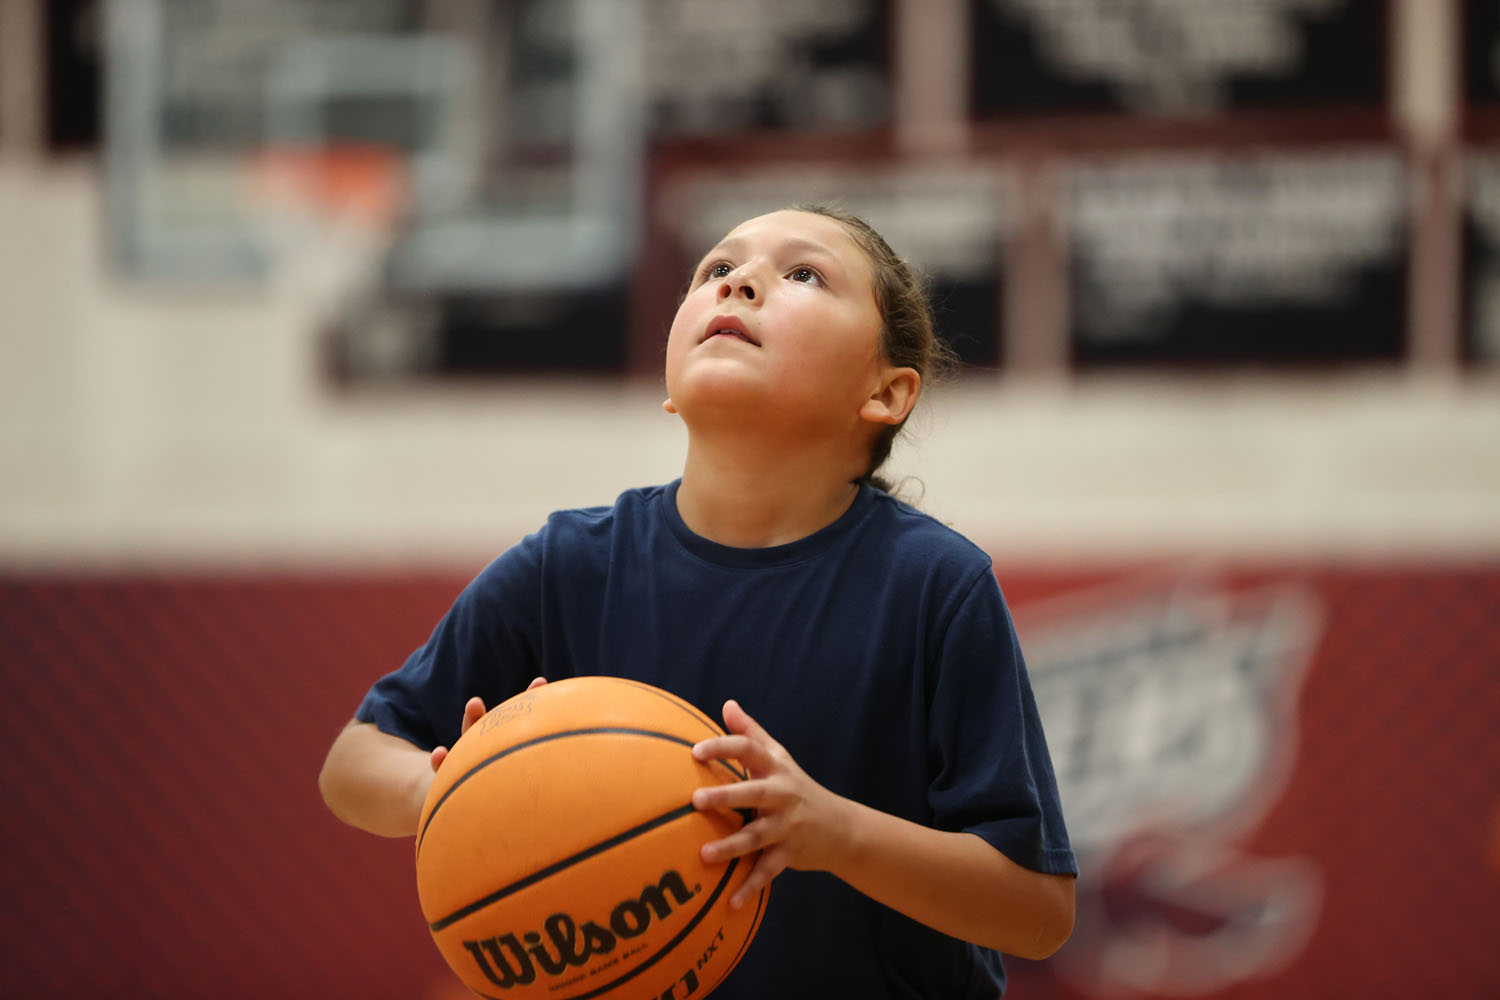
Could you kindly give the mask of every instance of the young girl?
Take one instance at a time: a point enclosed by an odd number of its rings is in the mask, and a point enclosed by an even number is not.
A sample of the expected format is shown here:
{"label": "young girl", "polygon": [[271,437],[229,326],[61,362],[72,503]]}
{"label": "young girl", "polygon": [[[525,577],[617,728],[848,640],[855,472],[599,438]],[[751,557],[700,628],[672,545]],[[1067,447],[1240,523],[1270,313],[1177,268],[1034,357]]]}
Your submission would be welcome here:
{"label": "young girl", "polygon": [[697,745],[698,758],[737,758],[752,780],[697,792],[698,809],[754,809],[753,822],[702,849],[708,861],[761,852],[734,905],[776,879],[764,922],[742,961],[715,997],[995,998],[1004,992],[1001,952],[1038,959],[1055,952],[1072,930],[1074,867],[1053,773],[1014,629],[986,554],[961,536],[891,497],[875,475],[915,402],[936,350],[930,309],[910,270],[867,223],[831,209],[775,211],[739,225],[703,258],[672,324],[667,347],[665,409],[684,420],[690,440],[680,481],[623,493],[611,507],[563,511],[483,570],[404,667],[377,681],[330,751],[319,782],[327,803],[346,822],[385,835],[410,835],[444,750],[490,706],[544,680],[600,673],[646,681],[722,714],[728,735]]}

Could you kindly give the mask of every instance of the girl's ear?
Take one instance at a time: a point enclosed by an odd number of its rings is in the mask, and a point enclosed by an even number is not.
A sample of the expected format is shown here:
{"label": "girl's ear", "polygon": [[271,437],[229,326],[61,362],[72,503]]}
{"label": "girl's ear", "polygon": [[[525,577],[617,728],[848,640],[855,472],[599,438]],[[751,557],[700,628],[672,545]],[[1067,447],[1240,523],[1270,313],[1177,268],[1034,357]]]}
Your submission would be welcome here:
{"label": "girl's ear", "polygon": [[898,425],[904,421],[916,402],[921,389],[921,376],[916,370],[908,367],[892,368],[883,370],[881,381],[874,392],[860,408],[859,415],[863,420],[874,423]]}

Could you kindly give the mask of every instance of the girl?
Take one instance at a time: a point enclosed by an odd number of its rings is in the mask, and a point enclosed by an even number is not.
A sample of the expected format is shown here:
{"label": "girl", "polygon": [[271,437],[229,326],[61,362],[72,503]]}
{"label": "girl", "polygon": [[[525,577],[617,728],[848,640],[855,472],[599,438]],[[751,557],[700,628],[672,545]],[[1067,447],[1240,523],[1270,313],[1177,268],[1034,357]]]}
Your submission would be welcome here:
{"label": "girl", "polygon": [[406,665],[376,682],[330,751],[319,783],[338,817],[379,834],[410,835],[444,749],[493,704],[546,679],[599,673],[643,680],[722,712],[727,734],[694,747],[698,758],[735,758],[752,780],[696,793],[699,809],[753,809],[756,818],[733,835],[702,847],[708,861],[761,852],[734,905],[777,879],[760,932],[715,997],[996,998],[1005,990],[1000,952],[1040,959],[1055,951],[1072,931],[1074,862],[1059,806],[1056,785],[1016,636],[987,556],[962,536],[892,498],[876,477],[938,351],[929,307],[910,270],[867,223],[832,209],[782,210],[743,222],[703,258],[672,323],[666,353],[667,410],[684,420],[690,441],[680,481],[622,493],[613,506],[561,512],[482,571]]}

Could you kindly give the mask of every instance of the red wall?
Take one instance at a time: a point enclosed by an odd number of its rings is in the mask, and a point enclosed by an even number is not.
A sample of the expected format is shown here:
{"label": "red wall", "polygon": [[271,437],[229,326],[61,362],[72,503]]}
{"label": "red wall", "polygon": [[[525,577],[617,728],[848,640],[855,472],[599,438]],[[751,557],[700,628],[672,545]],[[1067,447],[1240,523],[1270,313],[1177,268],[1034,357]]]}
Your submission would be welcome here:
{"label": "red wall", "polygon": [[[1014,996],[1395,996],[1500,997],[1500,954],[1494,934],[1500,887],[1500,566],[1343,567],[1304,565],[1097,571],[999,571],[1034,665],[1045,712],[1078,711],[1080,692],[1104,691],[1079,733],[1129,731],[1129,719],[1164,710],[1181,738],[1127,750],[1096,741],[1088,756],[1054,746],[1070,787],[1098,796],[1160,766],[1168,794],[1103,798],[1100,812],[1068,817],[1083,854],[1078,932],[1051,963],[1013,963]],[[371,680],[420,643],[465,580],[462,576],[13,576],[0,582],[0,760],[9,804],[0,814],[4,907],[0,922],[0,978],[6,995],[32,997],[436,997],[454,994],[416,906],[409,842],[378,840],[341,825],[323,809],[314,780],[324,752]],[[1170,678],[1122,651],[1152,617],[1185,628]],[[1268,764],[1230,786],[1212,784],[1224,733],[1242,725]],[[1084,684],[1058,682],[1061,650],[1085,633],[1094,645]],[[1210,809],[1214,789],[1241,789]],[[1288,630],[1287,606],[1307,612]],[[1218,675],[1256,683],[1199,683]],[[1146,681],[1118,686],[1132,668]]]}

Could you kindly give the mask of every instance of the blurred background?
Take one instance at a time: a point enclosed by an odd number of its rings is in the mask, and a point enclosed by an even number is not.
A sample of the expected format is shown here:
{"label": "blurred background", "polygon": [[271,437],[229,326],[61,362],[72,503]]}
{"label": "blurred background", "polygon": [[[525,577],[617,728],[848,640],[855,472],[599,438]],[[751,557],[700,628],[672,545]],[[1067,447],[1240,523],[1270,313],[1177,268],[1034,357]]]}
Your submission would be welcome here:
{"label": "blurred background", "polygon": [[928,394],[892,461],[910,499],[989,549],[1021,630],[1081,863],[1078,931],[1048,963],[1011,962],[1014,997],[1500,997],[1500,70],[1500,3],[1433,0],[0,0],[0,788],[0,985],[13,997],[456,997],[416,906],[410,846],[345,829],[324,811],[313,781],[325,750],[373,678],[403,662],[472,574],[558,508],[610,502],[620,490],[680,474],[682,427],[660,410],[664,337],[690,264],[738,220],[796,201],[833,200],[867,217],[932,277],[941,327],[965,369]]}

